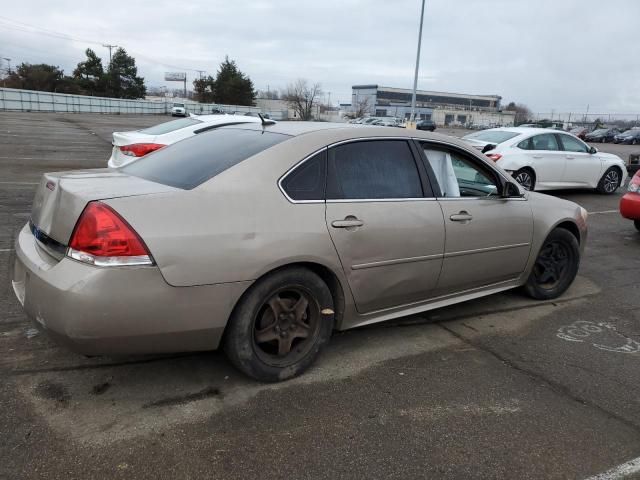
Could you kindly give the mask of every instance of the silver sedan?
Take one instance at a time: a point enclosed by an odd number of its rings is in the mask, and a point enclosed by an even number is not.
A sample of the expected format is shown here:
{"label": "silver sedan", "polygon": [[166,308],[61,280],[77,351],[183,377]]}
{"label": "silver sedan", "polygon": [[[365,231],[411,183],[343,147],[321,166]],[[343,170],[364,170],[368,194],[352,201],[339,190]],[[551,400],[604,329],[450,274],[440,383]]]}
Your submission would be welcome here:
{"label": "silver sedan", "polygon": [[394,128],[322,123],[286,122],[275,125],[248,124],[225,127],[200,134],[150,154],[122,168],[44,174],[35,197],[30,220],[17,237],[13,286],[18,298],[35,323],[75,351],[93,356],[207,350],[223,347],[231,361],[246,374],[264,381],[284,380],[305,371],[328,342],[332,332],[413,314],[518,287],[538,300],[559,297],[574,280],[586,239],[586,211],[574,203],[521,189],[512,178],[484,156],[462,142],[437,134]]}

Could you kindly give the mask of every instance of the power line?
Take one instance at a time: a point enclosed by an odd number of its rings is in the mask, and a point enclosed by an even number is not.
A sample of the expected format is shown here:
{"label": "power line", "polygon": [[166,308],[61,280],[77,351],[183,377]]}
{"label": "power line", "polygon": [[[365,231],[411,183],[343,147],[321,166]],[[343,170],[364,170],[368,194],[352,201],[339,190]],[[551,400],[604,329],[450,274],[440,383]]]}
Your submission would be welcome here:
{"label": "power line", "polygon": [[[28,33],[48,36],[53,38],[97,45],[106,47],[105,42],[76,37],[63,33],[32,25],[20,22],[0,15],[0,26],[11,29]],[[187,68],[166,63],[131,50],[128,50],[132,55],[149,63],[171,68],[178,70],[185,70],[195,72],[202,71],[194,68]],[[110,54],[111,57],[111,49]]]}

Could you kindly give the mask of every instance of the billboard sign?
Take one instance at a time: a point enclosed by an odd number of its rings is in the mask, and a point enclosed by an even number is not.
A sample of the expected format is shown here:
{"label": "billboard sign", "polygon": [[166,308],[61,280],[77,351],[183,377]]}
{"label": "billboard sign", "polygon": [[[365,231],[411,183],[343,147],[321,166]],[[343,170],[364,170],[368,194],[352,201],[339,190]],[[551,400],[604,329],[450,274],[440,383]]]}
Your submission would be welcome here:
{"label": "billboard sign", "polygon": [[165,81],[185,81],[186,79],[186,73],[184,72],[165,72],[165,76],[164,77]]}

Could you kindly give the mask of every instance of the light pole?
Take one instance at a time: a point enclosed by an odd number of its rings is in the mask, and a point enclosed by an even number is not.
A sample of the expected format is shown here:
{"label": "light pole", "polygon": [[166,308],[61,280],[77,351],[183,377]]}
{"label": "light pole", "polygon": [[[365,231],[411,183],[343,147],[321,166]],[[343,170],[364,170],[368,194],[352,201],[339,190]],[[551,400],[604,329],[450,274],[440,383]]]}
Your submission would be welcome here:
{"label": "light pole", "polygon": [[419,33],[416,60],[414,80],[411,108],[410,122],[413,123],[415,120],[416,96],[418,76],[422,34],[423,23],[425,3],[425,0],[422,0],[421,14],[420,18]]}
{"label": "light pole", "polygon": [[11,72],[11,58],[3,57],[3,60],[6,60],[8,63],[8,73],[10,76]]}

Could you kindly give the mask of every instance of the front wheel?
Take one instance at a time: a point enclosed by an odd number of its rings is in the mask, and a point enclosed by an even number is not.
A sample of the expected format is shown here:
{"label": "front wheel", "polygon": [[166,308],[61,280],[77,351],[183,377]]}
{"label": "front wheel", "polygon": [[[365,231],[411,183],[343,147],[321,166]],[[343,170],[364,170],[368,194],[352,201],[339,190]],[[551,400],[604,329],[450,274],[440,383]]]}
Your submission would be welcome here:
{"label": "front wheel", "polygon": [[621,173],[619,169],[615,167],[611,167],[606,170],[603,176],[600,180],[597,186],[597,191],[601,193],[609,195],[614,193],[619,187],[621,183]]}
{"label": "front wheel", "polygon": [[535,184],[535,179],[533,173],[528,169],[524,168],[517,171],[513,174],[513,178],[526,190],[533,191]]}
{"label": "front wheel", "polygon": [[579,244],[575,236],[565,229],[557,228],[550,233],[539,252],[531,273],[524,288],[528,295],[535,299],[547,300],[556,298],[566,291],[573,281],[578,271],[580,256]]}
{"label": "front wheel", "polygon": [[272,382],[285,380],[300,374],[311,365],[321,350],[328,342],[333,328],[334,314],[333,298],[327,285],[314,273],[304,268],[295,267],[278,271],[260,280],[249,289],[234,310],[225,333],[224,349],[231,362],[248,376],[261,381]]}

